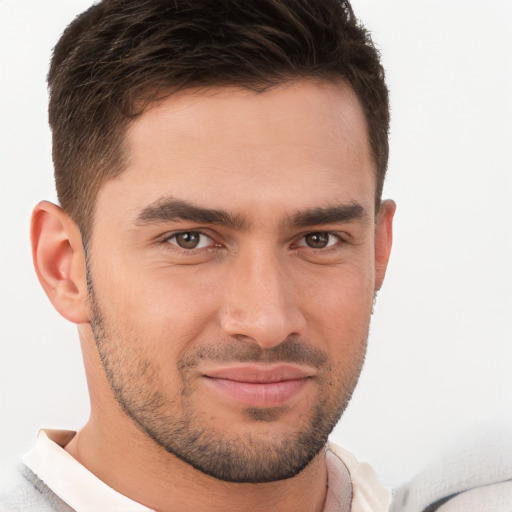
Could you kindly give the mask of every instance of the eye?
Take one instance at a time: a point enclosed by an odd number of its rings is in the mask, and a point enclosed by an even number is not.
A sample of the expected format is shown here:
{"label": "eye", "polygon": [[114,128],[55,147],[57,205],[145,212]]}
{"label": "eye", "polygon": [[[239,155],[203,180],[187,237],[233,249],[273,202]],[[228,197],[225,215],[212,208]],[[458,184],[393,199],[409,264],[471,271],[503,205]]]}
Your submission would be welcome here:
{"label": "eye", "polygon": [[212,245],[212,239],[200,232],[192,231],[184,232],[177,233],[169,237],[166,241],[181,248],[189,250],[206,248]]}
{"label": "eye", "polygon": [[309,247],[315,249],[323,249],[335,245],[340,242],[340,237],[332,233],[326,232],[314,232],[308,234],[304,236],[297,245]]}

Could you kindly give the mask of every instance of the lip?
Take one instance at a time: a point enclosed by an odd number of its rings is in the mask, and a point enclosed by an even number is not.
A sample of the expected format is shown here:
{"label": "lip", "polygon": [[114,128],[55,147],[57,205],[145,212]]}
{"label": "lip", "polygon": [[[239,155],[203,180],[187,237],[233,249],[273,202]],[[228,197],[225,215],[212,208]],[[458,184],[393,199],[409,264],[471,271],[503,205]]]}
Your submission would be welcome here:
{"label": "lip", "polygon": [[281,364],[270,366],[248,365],[220,368],[208,371],[203,376],[206,384],[219,393],[244,405],[252,407],[267,408],[283,406],[297,396],[308,384],[312,376],[311,372],[295,366]]}

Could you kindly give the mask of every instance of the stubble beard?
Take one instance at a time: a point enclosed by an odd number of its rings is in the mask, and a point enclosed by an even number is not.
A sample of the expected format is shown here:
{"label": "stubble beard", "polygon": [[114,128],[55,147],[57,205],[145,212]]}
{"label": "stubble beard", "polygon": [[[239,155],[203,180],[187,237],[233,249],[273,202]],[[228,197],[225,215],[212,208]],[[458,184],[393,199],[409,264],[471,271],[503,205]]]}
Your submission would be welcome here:
{"label": "stubble beard", "polygon": [[[287,340],[270,350],[263,350],[256,343],[244,344],[236,340],[222,347],[205,347],[199,352],[189,354],[179,362],[177,371],[181,381],[181,394],[175,398],[165,395],[158,362],[149,359],[141,341],[124,339],[122,344],[116,343],[120,335],[109,323],[95,296],[91,280],[88,272],[90,322],[101,361],[109,383],[120,407],[142,432],[167,451],[203,473],[223,481],[241,483],[263,483],[291,478],[303,470],[324,447],[330,434],[349,402],[363,366],[366,349],[366,338],[360,342],[360,354],[351,368],[346,368],[346,375],[336,375],[329,363],[328,355],[297,340]],[[315,362],[326,376],[318,393],[318,399],[303,427],[284,436],[261,436],[261,427],[268,422],[279,421],[280,408],[246,408],[243,414],[255,424],[249,433],[223,432],[208,423],[207,415],[195,409],[193,401],[187,399],[194,394],[185,370],[205,359],[220,361]]]}

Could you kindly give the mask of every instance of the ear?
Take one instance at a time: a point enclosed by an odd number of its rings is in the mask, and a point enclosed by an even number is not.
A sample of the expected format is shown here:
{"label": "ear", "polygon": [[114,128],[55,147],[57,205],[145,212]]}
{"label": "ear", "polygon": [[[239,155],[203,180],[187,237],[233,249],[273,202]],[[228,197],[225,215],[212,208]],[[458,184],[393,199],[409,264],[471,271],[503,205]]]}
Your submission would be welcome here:
{"label": "ear", "polygon": [[71,322],[78,324],[88,322],[87,288],[85,258],[80,231],[67,213],[58,206],[44,200],[36,206],[32,214],[31,231],[32,253],[34,265],[39,281],[53,305],[60,314]]}
{"label": "ear", "polygon": [[382,202],[377,216],[377,220],[375,232],[375,266],[376,290],[380,289],[383,283],[390,255],[392,243],[392,224],[396,208],[396,204],[391,200],[387,200]]}

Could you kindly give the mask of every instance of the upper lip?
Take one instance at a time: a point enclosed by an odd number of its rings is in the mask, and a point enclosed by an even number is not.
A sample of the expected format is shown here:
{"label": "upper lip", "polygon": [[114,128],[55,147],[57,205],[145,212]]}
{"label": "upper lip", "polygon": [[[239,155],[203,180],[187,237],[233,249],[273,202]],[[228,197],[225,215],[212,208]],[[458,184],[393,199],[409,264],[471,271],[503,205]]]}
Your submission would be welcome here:
{"label": "upper lip", "polygon": [[246,364],[241,365],[217,368],[203,372],[205,377],[252,383],[270,383],[301,379],[307,378],[313,376],[313,372],[293,365],[285,364],[262,365],[260,364]]}

